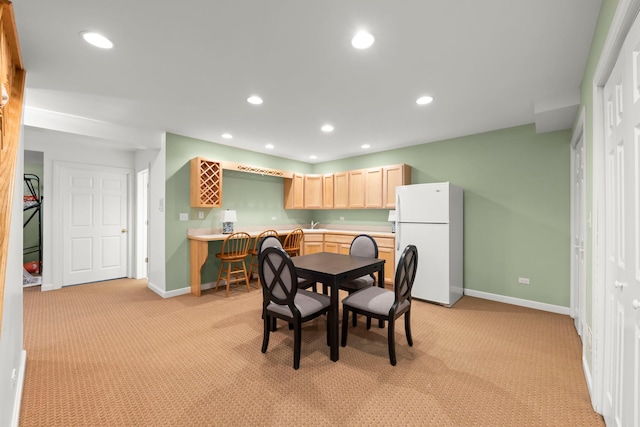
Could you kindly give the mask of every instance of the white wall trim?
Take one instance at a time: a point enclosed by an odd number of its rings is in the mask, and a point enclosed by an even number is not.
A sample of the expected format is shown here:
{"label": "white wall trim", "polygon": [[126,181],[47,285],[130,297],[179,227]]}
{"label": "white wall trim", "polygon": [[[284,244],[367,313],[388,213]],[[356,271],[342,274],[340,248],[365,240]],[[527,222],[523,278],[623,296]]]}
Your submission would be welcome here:
{"label": "white wall trim", "polygon": [[16,391],[14,396],[13,413],[11,424],[12,427],[19,427],[19,418],[21,410],[21,403],[24,385],[26,366],[26,350],[23,349],[20,354],[19,369],[17,373],[16,384]]}
{"label": "white wall trim", "polygon": [[[190,286],[188,286],[174,290],[169,291],[165,291],[154,285],[150,282],[148,282],[148,288],[150,289],[163,298],[169,298],[187,294],[191,292]],[[201,284],[201,290],[206,290],[211,289],[215,287],[215,282],[209,282]],[[225,282],[221,282],[221,288],[224,283]]]}
{"label": "white wall trim", "polygon": [[499,302],[535,309],[560,314],[570,316],[571,312],[570,308],[534,301],[500,295],[468,289],[464,289],[464,295],[466,295],[483,299]]}
{"label": "white wall trim", "polygon": [[[593,388],[592,377],[591,372],[589,368],[589,364],[587,359],[584,353],[583,352],[582,362],[583,370],[588,390],[590,396],[593,396]],[[595,403],[593,399],[591,401],[593,409],[596,410],[596,408],[594,404]]]}

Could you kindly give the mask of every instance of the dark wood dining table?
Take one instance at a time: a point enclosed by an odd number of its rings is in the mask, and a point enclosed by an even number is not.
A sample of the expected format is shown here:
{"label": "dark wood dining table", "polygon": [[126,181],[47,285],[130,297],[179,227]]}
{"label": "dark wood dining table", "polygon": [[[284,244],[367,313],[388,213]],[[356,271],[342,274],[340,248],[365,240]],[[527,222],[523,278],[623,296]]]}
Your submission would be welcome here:
{"label": "dark wood dining table", "polygon": [[330,289],[330,297],[331,303],[329,320],[329,336],[331,360],[336,362],[339,358],[339,339],[338,335],[339,327],[339,321],[338,310],[339,306],[338,293],[340,284],[378,271],[378,287],[384,287],[384,266],[385,260],[380,259],[325,252],[310,254],[291,258],[299,277],[321,283]]}

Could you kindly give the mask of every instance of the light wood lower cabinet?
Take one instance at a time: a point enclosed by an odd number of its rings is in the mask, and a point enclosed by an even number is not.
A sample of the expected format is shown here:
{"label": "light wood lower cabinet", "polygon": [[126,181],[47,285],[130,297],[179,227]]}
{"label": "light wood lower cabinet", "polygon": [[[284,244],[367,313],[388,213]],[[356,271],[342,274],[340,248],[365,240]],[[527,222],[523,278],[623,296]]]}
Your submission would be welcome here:
{"label": "light wood lower cabinet", "polygon": [[306,255],[325,251],[323,242],[324,240],[324,235],[321,233],[315,233],[311,234],[304,234],[303,244],[302,255]]}
{"label": "light wood lower cabinet", "polygon": [[[385,260],[385,283],[387,287],[393,286],[395,274],[395,239],[392,237],[373,237],[378,247],[378,257]],[[360,233],[346,234],[339,234],[325,233],[324,238],[324,251],[334,253],[349,254],[349,252],[352,240]]]}

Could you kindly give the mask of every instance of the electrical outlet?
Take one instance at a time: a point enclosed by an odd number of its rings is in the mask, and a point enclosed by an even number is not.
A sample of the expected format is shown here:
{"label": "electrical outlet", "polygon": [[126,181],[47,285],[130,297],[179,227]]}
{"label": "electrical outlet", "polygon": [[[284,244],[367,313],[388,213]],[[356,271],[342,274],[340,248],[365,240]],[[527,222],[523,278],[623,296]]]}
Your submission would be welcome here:
{"label": "electrical outlet", "polygon": [[198,215],[199,219],[204,219],[204,212],[200,211],[199,210]]}
{"label": "electrical outlet", "polygon": [[530,280],[529,278],[519,277],[518,279],[518,283],[521,284],[529,285],[530,284]]}
{"label": "electrical outlet", "polygon": [[274,221],[278,218],[276,216],[272,216],[271,219],[271,220],[275,220]]}
{"label": "electrical outlet", "polygon": [[180,213],[179,216],[179,220],[182,221],[188,221],[188,213]]}
{"label": "electrical outlet", "polygon": [[341,220],[339,221],[344,221],[345,218],[343,217],[338,218]]}

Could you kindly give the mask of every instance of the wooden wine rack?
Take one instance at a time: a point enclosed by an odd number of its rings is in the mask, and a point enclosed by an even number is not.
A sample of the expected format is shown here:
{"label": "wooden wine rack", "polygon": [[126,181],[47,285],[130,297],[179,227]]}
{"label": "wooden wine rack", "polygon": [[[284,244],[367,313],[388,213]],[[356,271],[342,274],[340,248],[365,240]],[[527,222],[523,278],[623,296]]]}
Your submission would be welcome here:
{"label": "wooden wine rack", "polygon": [[221,163],[199,157],[191,159],[190,171],[191,169],[191,183],[190,202],[192,207],[196,207],[213,208],[222,206],[222,168]]}

